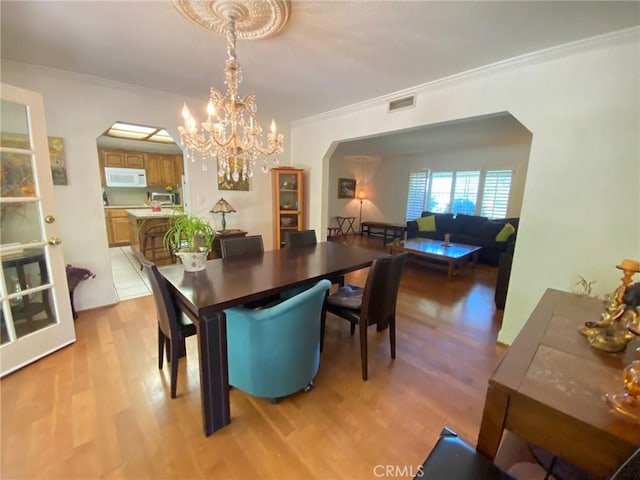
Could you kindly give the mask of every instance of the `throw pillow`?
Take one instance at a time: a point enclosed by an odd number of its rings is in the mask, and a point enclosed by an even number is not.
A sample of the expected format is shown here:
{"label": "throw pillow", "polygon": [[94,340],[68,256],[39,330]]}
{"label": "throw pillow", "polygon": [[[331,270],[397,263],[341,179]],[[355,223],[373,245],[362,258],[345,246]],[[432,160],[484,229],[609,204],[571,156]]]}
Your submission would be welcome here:
{"label": "throw pillow", "polygon": [[436,231],[435,216],[431,215],[432,216],[422,217],[416,219],[418,226],[419,231],[431,232]]}
{"label": "throw pillow", "polygon": [[514,227],[509,223],[506,223],[504,227],[498,233],[495,238],[496,241],[500,242],[504,242],[516,231]]}

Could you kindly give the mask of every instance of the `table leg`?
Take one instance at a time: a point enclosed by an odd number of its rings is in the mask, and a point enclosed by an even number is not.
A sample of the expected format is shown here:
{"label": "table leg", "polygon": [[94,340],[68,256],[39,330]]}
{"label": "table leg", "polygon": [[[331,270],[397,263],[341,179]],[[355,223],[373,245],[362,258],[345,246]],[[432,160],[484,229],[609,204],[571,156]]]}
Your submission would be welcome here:
{"label": "table leg", "polygon": [[201,317],[197,325],[200,365],[201,398],[203,419],[203,427],[205,435],[209,435],[230,423],[228,369],[226,319],[224,312],[218,312],[213,314]]}
{"label": "table leg", "polygon": [[454,260],[449,260],[448,263],[448,279],[452,279],[454,274]]}
{"label": "table leg", "polygon": [[503,434],[509,403],[509,395],[502,390],[489,385],[486,396],[476,450],[493,460],[497,453]]}
{"label": "table leg", "polygon": [[353,225],[355,221],[355,217],[351,218],[352,217],[347,217],[348,227],[346,232],[347,236],[350,230],[354,236],[356,233],[355,229]]}

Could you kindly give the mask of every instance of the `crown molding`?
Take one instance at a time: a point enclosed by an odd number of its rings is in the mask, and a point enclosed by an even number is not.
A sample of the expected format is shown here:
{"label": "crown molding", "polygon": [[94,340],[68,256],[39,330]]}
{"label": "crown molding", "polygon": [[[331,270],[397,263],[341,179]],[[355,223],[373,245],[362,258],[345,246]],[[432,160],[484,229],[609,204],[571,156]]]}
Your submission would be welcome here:
{"label": "crown molding", "polygon": [[640,47],[640,26],[626,29],[559,45],[486,65],[397,91],[343,107],[300,119],[291,122],[291,128],[310,124],[319,121],[377,106],[386,105],[391,100],[407,95],[420,95],[438,88],[447,87],[483,76],[557,59],[600,48],[605,48],[635,41]]}

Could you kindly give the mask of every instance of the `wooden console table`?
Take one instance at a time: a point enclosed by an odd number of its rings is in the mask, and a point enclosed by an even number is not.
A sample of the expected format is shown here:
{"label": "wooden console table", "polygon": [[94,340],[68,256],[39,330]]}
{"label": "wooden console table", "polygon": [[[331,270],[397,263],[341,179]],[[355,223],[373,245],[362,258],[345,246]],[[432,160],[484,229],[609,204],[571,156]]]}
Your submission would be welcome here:
{"label": "wooden console table", "polygon": [[406,229],[406,225],[402,224],[397,224],[373,221],[364,221],[360,226],[360,234],[362,235],[366,233],[368,237],[373,234],[381,232],[383,237],[383,244],[398,238],[401,239],[404,237],[404,233]]}
{"label": "wooden console table", "polygon": [[578,326],[588,320],[597,321],[604,308],[603,301],[550,289],[544,295],[490,379],[476,449],[490,458],[495,458],[504,430],[507,429],[524,439],[544,448],[555,455],[599,477],[608,478],[624,460],[640,446],[640,424],[610,409],[604,394],[623,390],[621,370],[635,358],[636,341],[631,342],[624,353],[610,354],[592,349],[585,338],[578,331]]}

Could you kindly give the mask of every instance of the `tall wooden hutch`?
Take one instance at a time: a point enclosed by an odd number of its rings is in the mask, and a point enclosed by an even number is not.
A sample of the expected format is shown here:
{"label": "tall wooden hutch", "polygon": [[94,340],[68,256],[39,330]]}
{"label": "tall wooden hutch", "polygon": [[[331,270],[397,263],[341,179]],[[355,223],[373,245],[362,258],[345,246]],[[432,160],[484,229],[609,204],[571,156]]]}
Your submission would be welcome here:
{"label": "tall wooden hutch", "polygon": [[285,245],[287,231],[299,231],[303,229],[305,224],[303,198],[303,169],[281,167],[272,169],[273,189],[274,227],[274,249],[280,249]]}

